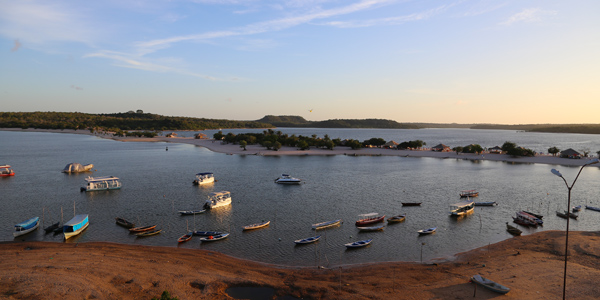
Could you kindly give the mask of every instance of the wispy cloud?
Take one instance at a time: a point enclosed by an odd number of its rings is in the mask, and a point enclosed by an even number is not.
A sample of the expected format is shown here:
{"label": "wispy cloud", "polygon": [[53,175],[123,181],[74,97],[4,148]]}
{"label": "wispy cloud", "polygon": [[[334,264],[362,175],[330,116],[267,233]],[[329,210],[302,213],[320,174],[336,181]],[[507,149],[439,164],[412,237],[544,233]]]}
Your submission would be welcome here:
{"label": "wispy cloud", "polygon": [[453,5],[443,5],[436,8],[431,9],[423,12],[410,14],[408,15],[393,17],[375,19],[367,20],[345,21],[335,21],[323,23],[323,25],[328,25],[337,27],[342,28],[351,28],[366,27],[377,26],[392,25],[396,25],[408,22],[415,21],[425,20],[430,18],[445,11]]}
{"label": "wispy cloud", "polygon": [[16,39],[14,41],[14,45],[12,49],[11,47],[11,52],[15,52],[19,50],[19,48],[23,45],[18,41],[20,40]]}
{"label": "wispy cloud", "polygon": [[78,91],[82,90],[84,89],[78,86],[72,85],[69,87]]}
{"label": "wispy cloud", "polygon": [[524,22],[529,23],[534,22],[538,22],[542,21],[542,17],[547,16],[552,16],[558,13],[555,11],[547,10],[543,10],[539,8],[527,8],[520,12],[515,14],[510,17],[505,21],[501,22],[500,25],[510,26],[516,23]]}

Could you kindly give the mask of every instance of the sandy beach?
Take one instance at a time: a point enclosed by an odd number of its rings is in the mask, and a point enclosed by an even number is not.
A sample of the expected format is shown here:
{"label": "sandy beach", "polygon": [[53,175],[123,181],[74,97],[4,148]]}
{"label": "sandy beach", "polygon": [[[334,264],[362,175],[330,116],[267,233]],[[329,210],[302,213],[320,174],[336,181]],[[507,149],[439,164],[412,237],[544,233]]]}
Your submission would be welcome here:
{"label": "sandy beach", "polygon": [[[277,296],[290,296],[302,299],[492,299],[499,297],[506,299],[557,299],[562,296],[564,261],[564,231],[546,231],[527,236],[516,237],[458,255],[451,261],[431,261],[424,263],[395,262],[323,268],[303,268],[278,266],[242,260],[211,251],[166,247],[157,247],[100,243],[84,243],[12,242],[0,244],[0,269],[0,295],[7,299],[152,299],[166,290],[180,299],[231,299],[225,292],[228,287],[271,287]],[[597,281],[600,277],[600,232],[571,232],[569,238],[569,252],[567,286],[567,298],[572,299],[597,299],[600,291]],[[503,296],[469,283],[469,277],[478,274],[511,288],[510,292]]]}
{"label": "sandy beach", "polygon": [[[269,150],[259,145],[248,145],[244,151],[239,145],[231,144],[225,144],[219,141],[212,139],[199,139],[179,137],[165,137],[159,136],[152,138],[124,137],[114,137],[111,135],[97,134],[93,134],[86,130],[50,130],[38,129],[0,128],[0,130],[7,131],[32,132],[43,132],[90,135],[125,142],[153,142],[189,144],[204,147],[215,152],[236,155],[261,155],[266,156],[299,155],[338,155],[367,156],[392,156],[415,157],[426,157],[444,159],[453,159],[476,160],[497,161],[518,164],[542,164],[572,166],[581,166],[589,162],[592,158],[590,157],[578,159],[561,158],[556,156],[546,155],[539,155],[532,157],[514,157],[503,154],[492,154],[488,153],[480,154],[476,154],[449,152],[437,152],[429,150],[401,150],[378,148],[365,148],[353,150],[348,147],[336,147],[332,150],[311,148],[310,150],[299,150],[294,147],[283,147],[277,151]],[[599,163],[593,166],[600,167]]]}

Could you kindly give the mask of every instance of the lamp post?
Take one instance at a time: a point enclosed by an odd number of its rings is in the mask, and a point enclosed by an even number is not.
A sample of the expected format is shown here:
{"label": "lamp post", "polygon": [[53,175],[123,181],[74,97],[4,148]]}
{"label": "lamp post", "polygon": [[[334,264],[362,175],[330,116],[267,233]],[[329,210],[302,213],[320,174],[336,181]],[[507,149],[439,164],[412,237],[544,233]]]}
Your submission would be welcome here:
{"label": "lamp post", "polygon": [[569,225],[571,200],[571,191],[580,174],[584,167],[589,165],[598,163],[600,159],[594,159],[589,162],[583,165],[580,169],[572,184],[571,183],[570,187],[566,180],[560,172],[556,169],[552,169],[551,172],[555,175],[563,179],[568,190],[567,218],[566,235],[564,261],[563,291],[563,300],[566,299],[566,288],[567,266],[567,259],[568,243]]}

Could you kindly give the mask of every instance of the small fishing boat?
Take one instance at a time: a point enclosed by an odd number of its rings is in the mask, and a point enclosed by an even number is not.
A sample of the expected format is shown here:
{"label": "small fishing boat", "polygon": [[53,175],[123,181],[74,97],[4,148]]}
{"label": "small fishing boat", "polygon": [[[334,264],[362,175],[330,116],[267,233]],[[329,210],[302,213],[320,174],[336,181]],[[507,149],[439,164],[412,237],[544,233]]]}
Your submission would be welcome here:
{"label": "small fishing boat", "polygon": [[511,217],[513,218],[513,222],[524,226],[530,226],[537,227],[537,223],[536,223],[533,221],[516,217]]}
{"label": "small fishing boat", "polygon": [[581,211],[582,207],[583,206],[580,205],[573,207],[572,210],[573,213],[576,213]]}
{"label": "small fishing boat", "polygon": [[384,229],[385,225],[379,225],[379,226],[361,227],[356,227],[361,231],[379,231]]}
{"label": "small fishing boat", "polygon": [[543,215],[538,214],[531,212],[527,211],[523,211],[523,212],[533,216],[539,219],[543,219]]}
{"label": "small fishing boat", "polygon": [[480,275],[476,274],[478,275],[473,275],[471,278],[471,282],[472,282],[485,288],[490,290],[501,294],[505,294],[509,292],[510,288],[507,287],[497,283],[489,279],[485,278]]}
{"label": "small fishing boat", "polygon": [[517,211],[517,216],[520,216],[529,220],[535,221],[534,222],[538,225],[543,225],[544,222],[539,218],[536,217],[526,212],[522,211],[518,212]]}
{"label": "small fishing boat", "polygon": [[179,238],[178,239],[178,243],[186,242],[192,239],[193,235],[193,232],[190,232],[184,235]]}
{"label": "small fishing boat", "polygon": [[406,218],[405,219],[405,214],[400,214],[402,215],[398,215],[388,218],[387,221],[389,223],[395,223],[404,222]]}
{"label": "small fishing boat", "polygon": [[563,212],[569,217],[573,219],[578,219],[578,214],[572,212],[566,211]]}
{"label": "small fishing boat", "polygon": [[568,216],[566,216],[568,215],[564,213],[559,211],[556,211],[556,215],[559,217],[566,219],[570,217]]}
{"label": "small fishing boat", "polygon": [[350,243],[344,244],[347,248],[354,248],[363,247],[369,245],[372,241],[372,239],[365,239],[367,240],[363,240]]}
{"label": "small fishing boat", "polygon": [[193,182],[194,185],[201,185],[208,184],[216,182],[215,181],[213,173],[209,172],[201,172],[203,173],[198,173],[194,176],[196,176]]}
{"label": "small fishing boat", "polygon": [[497,205],[497,202],[493,201],[488,201],[490,202],[474,202],[474,205],[477,206],[493,206]]}
{"label": "small fishing boat", "polygon": [[585,208],[590,210],[599,211],[600,213],[600,209],[599,207],[595,207],[586,205]]}
{"label": "small fishing boat", "polygon": [[341,223],[342,219],[336,219],[338,220],[327,221],[319,223],[313,224],[312,223],[312,228],[313,230],[317,230],[326,228],[338,225]]}
{"label": "small fishing boat", "polygon": [[149,225],[151,226],[147,226],[132,228],[128,230],[132,233],[138,233],[148,231],[155,229],[157,225]]}
{"label": "small fishing boat", "polygon": [[160,229],[157,229],[153,230],[147,231],[136,233],[134,234],[138,237],[146,237],[156,235],[162,232],[162,230]]}
{"label": "small fishing boat", "polygon": [[290,175],[286,174],[282,174],[280,177],[274,180],[275,183],[284,184],[301,184],[302,182],[302,180],[297,178],[291,177]]}
{"label": "small fishing boat", "polygon": [[363,214],[359,215],[359,219],[355,223],[356,226],[361,226],[373,224],[381,222],[383,222],[385,218],[385,215],[381,216],[378,215],[378,213],[366,213],[368,214]]}
{"label": "small fishing boat", "polygon": [[5,177],[14,176],[15,174],[14,170],[13,169],[12,170],[10,165],[0,165],[0,177]]}
{"label": "small fishing boat", "polygon": [[222,234],[212,236],[202,237],[198,239],[203,242],[209,242],[221,240],[227,238],[229,235],[229,233],[220,233]]}
{"label": "small fishing boat", "polygon": [[402,204],[402,206],[419,206],[423,203],[421,202],[401,202]]}
{"label": "small fishing boat", "polygon": [[464,201],[459,203],[453,204],[450,213],[451,216],[463,216],[474,212],[474,202],[472,201]]}
{"label": "small fishing boat", "polygon": [[113,190],[121,188],[121,184],[118,178],[113,176],[99,177],[93,177],[89,176],[91,177],[86,178],[87,185],[85,187],[81,187],[80,190],[84,192],[107,190]]}
{"label": "small fishing boat", "polygon": [[116,224],[126,228],[134,228],[135,226],[135,224],[124,219],[119,217],[116,217],[115,220],[116,220]]}
{"label": "small fishing boat", "polygon": [[214,236],[222,234],[221,232],[213,231],[194,231],[193,234],[199,236]]}
{"label": "small fishing boat", "polygon": [[15,230],[15,232],[13,232],[13,236],[16,237],[29,233],[35,230],[39,227],[39,217],[35,217],[28,220],[15,225],[14,224]]}
{"label": "small fishing boat", "polygon": [[315,236],[307,238],[297,240],[293,241],[297,244],[307,244],[315,242],[319,240],[321,236],[320,234],[319,236]]}
{"label": "small fishing boat", "polygon": [[203,213],[207,210],[205,209],[201,209],[203,210],[191,210],[177,211],[182,215],[193,215]]}
{"label": "small fishing boat", "polygon": [[513,226],[508,224],[508,222],[506,222],[507,227],[507,231],[511,234],[516,235],[521,235],[522,231],[516,227]]}
{"label": "small fishing boat", "polygon": [[244,231],[257,229],[262,228],[269,226],[270,222],[271,221],[264,221],[266,222],[257,223],[245,226],[243,228]]}
{"label": "small fishing boat", "polygon": [[89,226],[89,218],[87,214],[80,214],[82,215],[77,215],[69,221],[64,224],[63,228],[63,232],[65,239],[66,240],[81,233],[82,232]]}
{"label": "small fishing boat", "polygon": [[434,227],[430,228],[422,230],[416,231],[421,235],[432,234],[432,233],[436,232],[437,228],[438,227]]}
{"label": "small fishing boat", "polygon": [[478,191],[474,190],[464,190],[465,191],[461,191],[459,194],[461,198],[472,197],[478,197],[479,193]]}
{"label": "small fishing boat", "polygon": [[204,205],[205,210],[206,209],[211,209],[220,207],[230,205],[232,201],[231,195],[229,191],[223,191],[219,192],[213,192],[209,194],[208,199]]}
{"label": "small fishing boat", "polygon": [[56,223],[50,225],[44,228],[45,233],[49,233],[54,231],[55,230],[59,228],[60,222],[56,222]]}

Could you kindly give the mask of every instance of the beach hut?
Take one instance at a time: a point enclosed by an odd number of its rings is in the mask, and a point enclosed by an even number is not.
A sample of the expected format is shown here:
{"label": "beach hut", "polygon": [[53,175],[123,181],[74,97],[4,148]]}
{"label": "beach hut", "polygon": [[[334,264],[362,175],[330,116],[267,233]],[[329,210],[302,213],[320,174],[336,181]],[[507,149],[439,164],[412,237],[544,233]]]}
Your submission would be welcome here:
{"label": "beach hut", "polygon": [[170,133],[165,136],[168,138],[173,138],[177,137],[178,134],[174,132]]}
{"label": "beach hut", "polygon": [[450,152],[453,150],[450,147],[443,144],[439,144],[431,148],[432,151],[441,152]]}
{"label": "beach hut", "polygon": [[502,152],[502,148],[498,146],[494,146],[496,147],[489,148],[488,151],[489,153],[496,154],[501,154]]}
{"label": "beach hut", "polygon": [[208,136],[206,134],[202,133],[199,133],[195,134],[194,138],[197,139],[208,139]]}
{"label": "beach hut", "polygon": [[570,148],[560,152],[560,157],[563,158],[567,158],[578,159],[582,157],[580,153],[575,150],[571,148]]}
{"label": "beach hut", "polygon": [[399,144],[397,142],[393,141],[390,141],[384,144],[384,148],[395,149],[396,149]]}

